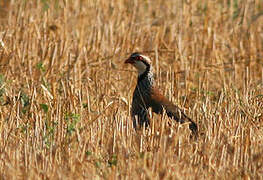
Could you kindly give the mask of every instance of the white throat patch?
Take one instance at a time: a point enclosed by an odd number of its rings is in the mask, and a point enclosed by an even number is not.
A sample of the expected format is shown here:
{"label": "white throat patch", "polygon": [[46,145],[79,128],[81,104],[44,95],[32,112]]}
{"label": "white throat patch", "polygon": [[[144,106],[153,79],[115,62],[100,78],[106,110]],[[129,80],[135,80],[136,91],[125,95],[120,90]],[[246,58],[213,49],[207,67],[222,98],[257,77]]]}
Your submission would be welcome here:
{"label": "white throat patch", "polygon": [[134,66],[137,70],[138,71],[138,75],[139,75],[143,74],[146,70],[147,66],[142,62],[141,61],[137,61],[133,64]]}

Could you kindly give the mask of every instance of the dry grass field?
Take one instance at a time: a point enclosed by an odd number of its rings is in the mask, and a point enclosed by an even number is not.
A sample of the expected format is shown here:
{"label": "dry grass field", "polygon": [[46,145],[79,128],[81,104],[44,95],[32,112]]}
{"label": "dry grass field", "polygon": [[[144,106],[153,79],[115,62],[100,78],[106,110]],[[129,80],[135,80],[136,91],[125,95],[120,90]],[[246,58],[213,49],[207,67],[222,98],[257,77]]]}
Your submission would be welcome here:
{"label": "dry grass field", "polygon": [[[171,1],[153,0],[115,0],[110,1],[102,0],[2,0],[0,4],[0,179],[188,179],[263,179],[263,0],[178,0]],[[185,110],[186,114],[199,124],[199,139],[192,139],[187,124],[178,124],[165,116],[153,114],[151,128],[137,132],[133,129],[130,114],[132,94],[136,84],[137,74],[134,68],[124,64],[124,60],[134,51],[140,51],[152,58],[158,84],[168,98]]]}

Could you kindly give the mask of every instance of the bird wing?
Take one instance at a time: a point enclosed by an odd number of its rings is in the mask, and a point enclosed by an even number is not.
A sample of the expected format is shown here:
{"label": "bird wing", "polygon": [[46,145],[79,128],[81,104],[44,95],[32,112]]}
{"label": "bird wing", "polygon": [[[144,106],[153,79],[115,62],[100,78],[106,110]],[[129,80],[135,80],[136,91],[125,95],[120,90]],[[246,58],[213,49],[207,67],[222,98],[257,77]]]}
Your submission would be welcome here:
{"label": "bird wing", "polygon": [[[162,108],[165,109],[167,116],[177,121],[178,122],[182,123],[186,122],[190,122],[190,124],[189,126],[192,131],[197,131],[197,127],[196,123],[192,121],[189,117],[187,117],[181,109],[170,101],[164,96],[162,94],[157,88],[153,88],[155,89],[152,89],[151,97],[153,104],[152,102],[152,106],[153,112],[160,113],[164,112],[163,111]],[[156,106],[157,105],[159,106]]]}

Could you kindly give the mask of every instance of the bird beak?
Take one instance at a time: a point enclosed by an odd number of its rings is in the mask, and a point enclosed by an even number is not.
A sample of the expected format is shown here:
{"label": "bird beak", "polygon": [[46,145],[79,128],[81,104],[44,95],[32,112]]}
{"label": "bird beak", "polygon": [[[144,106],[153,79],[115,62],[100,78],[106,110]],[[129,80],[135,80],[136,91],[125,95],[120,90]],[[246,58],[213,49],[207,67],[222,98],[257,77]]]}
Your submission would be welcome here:
{"label": "bird beak", "polygon": [[129,58],[125,60],[125,64],[129,64],[127,63],[132,64],[134,63],[133,59]]}

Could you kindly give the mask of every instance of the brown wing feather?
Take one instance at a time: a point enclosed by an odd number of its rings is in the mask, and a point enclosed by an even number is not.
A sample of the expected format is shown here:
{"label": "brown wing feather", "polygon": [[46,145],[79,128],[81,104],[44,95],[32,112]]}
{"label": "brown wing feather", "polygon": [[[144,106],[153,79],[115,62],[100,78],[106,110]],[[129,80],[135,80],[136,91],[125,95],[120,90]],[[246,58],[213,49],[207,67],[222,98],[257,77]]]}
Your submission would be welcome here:
{"label": "brown wing feather", "polygon": [[179,107],[175,105],[171,102],[164,96],[162,94],[157,88],[153,88],[155,89],[152,89],[151,97],[152,101],[152,108],[154,112],[158,113],[162,113],[163,111],[163,109],[165,109],[167,116],[177,121],[178,122],[182,123],[186,122],[190,122],[189,128],[194,132],[196,133],[198,129],[196,123],[192,121],[189,117],[187,117]]}

